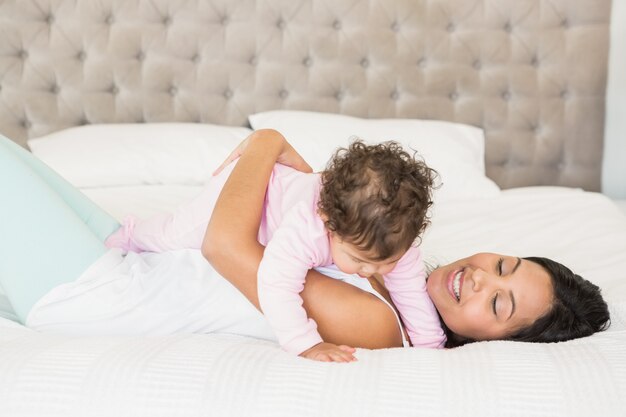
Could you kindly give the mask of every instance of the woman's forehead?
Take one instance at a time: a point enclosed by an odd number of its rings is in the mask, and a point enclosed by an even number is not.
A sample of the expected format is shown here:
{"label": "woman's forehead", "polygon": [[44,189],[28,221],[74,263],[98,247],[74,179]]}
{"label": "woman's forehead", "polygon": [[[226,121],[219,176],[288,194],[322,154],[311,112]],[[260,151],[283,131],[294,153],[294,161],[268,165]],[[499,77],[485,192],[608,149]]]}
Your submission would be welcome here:
{"label": "woman's forehead", "polygon": [[549,273],[541,266],[531,261],[522,259],[520,263],[519,267],[513,276],[511,283],[511,290],[515,299],[516,321],[522,325],[526,325],[530,324],[549,311],[554,296],[554,292],[551,279]]}

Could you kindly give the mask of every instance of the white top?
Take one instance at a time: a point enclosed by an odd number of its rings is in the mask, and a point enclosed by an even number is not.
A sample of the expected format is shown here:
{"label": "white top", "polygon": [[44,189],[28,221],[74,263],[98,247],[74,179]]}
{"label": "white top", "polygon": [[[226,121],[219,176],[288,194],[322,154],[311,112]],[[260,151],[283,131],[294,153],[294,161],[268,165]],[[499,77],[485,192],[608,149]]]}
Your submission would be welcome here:
{"label": "white top", "polygon": [[[182,250],[159,253],[130,253],[124,257],[118,249],[111,249],[89,268],[75,281],[56,287],[38,301],[27,318],[27,326],[39,331],[81,335],[139,335],[158,336],[179,333],[229,333],[276,341],[276,337],[262,314],[231,284],[217,273],[198,250]],[[322,273],[356,286],[377,296],[393,309],[401,329],[400,321],[395,311],[384,298],[373,289],[368,281],[356,276],[347,275],[331,267],[319,268]],[[408,345],[403,332],[403,344]]]}

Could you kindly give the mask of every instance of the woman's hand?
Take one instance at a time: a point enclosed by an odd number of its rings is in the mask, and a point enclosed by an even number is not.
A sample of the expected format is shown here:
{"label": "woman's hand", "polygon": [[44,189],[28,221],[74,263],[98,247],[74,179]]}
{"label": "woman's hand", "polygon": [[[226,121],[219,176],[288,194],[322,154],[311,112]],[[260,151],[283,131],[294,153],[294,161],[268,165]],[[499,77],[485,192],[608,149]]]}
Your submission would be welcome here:
{"label": "woman's hand", "polygon": [[219,174],[226,166],[241,156],[244,152],[251,140],[270,140],[269,137],[282,141],[282,150],[276,161],[277,162],[283,165],[289,166],[299,171],[307,173],[314,172],[310,166],[304,159],[287,141],[281,134],[274,130],[270,129],[262,129],[254,132],[241,142],[230,154],[226,159],[213,173],[214,176]]}
{"label": "woman's hand", "polygon": [[356,350],[355,348],[344,345],[337,345],[330,343],[322,342],[301,353],[299,356],[318,361],[327,362],[352,362],[357,360],[353,354]]}

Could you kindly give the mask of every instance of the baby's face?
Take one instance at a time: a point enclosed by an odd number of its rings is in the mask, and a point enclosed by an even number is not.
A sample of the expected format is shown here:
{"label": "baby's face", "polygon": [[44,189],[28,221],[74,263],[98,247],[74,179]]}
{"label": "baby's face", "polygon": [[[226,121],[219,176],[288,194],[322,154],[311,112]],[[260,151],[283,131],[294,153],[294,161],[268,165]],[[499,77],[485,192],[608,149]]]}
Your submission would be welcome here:
{"label": "baby's face", "polygon": [[395,255],[387,259],[376,261],[371,260],[372,254],[364,252],[353,245],[343,240],[334,233],[329,233],[331,255],[334,263],[342,272],[349,274],[357,274],[362,277],[369,277],[375,274],[384,275],[393,270],[403,254]]}

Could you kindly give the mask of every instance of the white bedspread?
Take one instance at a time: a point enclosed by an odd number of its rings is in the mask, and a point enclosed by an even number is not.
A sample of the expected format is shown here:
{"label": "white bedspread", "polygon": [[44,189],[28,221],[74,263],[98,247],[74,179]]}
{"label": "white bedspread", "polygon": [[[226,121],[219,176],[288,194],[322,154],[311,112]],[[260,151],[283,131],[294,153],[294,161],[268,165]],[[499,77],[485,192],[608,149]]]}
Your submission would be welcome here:
{"label": "white bedspread", "polygon": [[4,416],[226,416],[502,416],[621,416],[618,401],[626,386],[625,330],[607,332],[589,339],[553,345],[487,342],[447,351],[413,349],[396,349],[359,352],[359,361],[348,365],[318,363],[286,355],[268,342],[223,335],[182,335],[158,338],[74,338],[37,334],[27,329],[11,325],[0,333],[1,411]]}
{"label": "white bedspread", "polygon": [[[348,364],[324,364],[290,356],[271,343],[237,336],[219,335],[180,335],[156,338],[136,337],[80,338],[36,333],[10,321],[0,319],[0,416],[12,416],[300,416],[626,416],[626,408],[620,402],[626,387],[626,217],[614,204],[602,195],[554,187],[504,191],[499,198],[437,207],[432,225],[422,244],[430,262],[444,262],[479,251],[495,251],[523,256],[542,255],[561,261],[600,286],[611,307],[613,325],[608,331],[580,340],[556,344],[526,344],[507,342],[482,342],[451,350],[395,349],[374,351],[358,350],[359,362]],[[149,202],[168,200],[167,209],[193,194],[193,189],[183,190],[152,187],[143,194],[123,189],[91,190],[87,194],[119,217],[127,210],[147,215],[158,207]]]}

